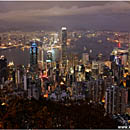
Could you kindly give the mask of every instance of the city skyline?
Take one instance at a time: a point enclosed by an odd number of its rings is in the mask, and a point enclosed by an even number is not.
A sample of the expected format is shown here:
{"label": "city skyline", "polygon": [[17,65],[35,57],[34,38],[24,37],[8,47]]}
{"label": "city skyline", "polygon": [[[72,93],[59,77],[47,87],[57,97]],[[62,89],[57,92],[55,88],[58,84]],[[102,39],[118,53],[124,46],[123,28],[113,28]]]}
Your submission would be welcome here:
{"label": "city skyline", "polygon": [[37,30],[57,30],[62,26],[66,26],[70,28],[71,29],[84,29],[105,30],[109,30],[126,31],[130,31],[129,27],[130,25],[130,2],[123,1],[109,2],[104,1],[100,2],[95,1],[91,2],[87,1],[77,2],[72,2],[68,1],[64,2],[50,2],[52,1],[46,2],[35,2],[37,1],[31,2],[13,2],[1,1],[0,8],[0,26],[1,30],[0,31],[15,30],[30,30],[28,31]]}
{"label": "city skyline", "polygon": [[0,129],[47,129],[45,128],[77,129],[85,128],[86,129],[105,129],[130,128],[130,27],[130,2],[108,2],[104,1],[100,2],[95,1],[91,2],[87,1],[83,2],[69,2],[50,1],[34,2],[10,2],[4,1],[0,3]]}

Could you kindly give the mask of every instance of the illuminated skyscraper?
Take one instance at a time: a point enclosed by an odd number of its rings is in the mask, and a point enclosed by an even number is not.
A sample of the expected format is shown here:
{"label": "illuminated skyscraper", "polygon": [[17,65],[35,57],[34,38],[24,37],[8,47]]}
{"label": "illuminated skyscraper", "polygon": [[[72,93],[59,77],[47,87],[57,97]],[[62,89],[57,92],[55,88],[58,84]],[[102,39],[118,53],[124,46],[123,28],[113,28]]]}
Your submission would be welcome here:
{"label": "illuminated skyscraper", "polygon": [[61,37],[62,41],[62,45],[66,45],[67,39],[67,28],[66,27],[62,27],[61,31],[62,35]]}
{"label": "illuminated skyscraper", "polygon": [[54,44],[58,42],[59,38],[58,40],[58,33],[55,33],[54,36]]}
{"label": "illuminated skyscraper", "polygon": [[44,66],[45,58],[45,54],[44,45],[42,45],[41,48],[38,49],[38,65],[40,69],[42,69],[46,66]]}
{"label": "illuminated skyscraper", "polygon": [[52,50],[48,50],[47,53],[46,63],[47,62],[52,62],[53,58],[52,57],[54,52]]}
{"label": "illuminated skyscraper", "polygon": [[61,37],[62,51],[62,65],[65,66],[66,66],[67,56],[67,28],[66,27],[62,27],[61,30]]}
{"label": "illuminated skyscraper", "polygon": [[26,72],[23,77],[24,77],[24,89],[26,92],[27,88],[27,77]]}
{"label": "illuminated skyscraper", "polygon": [[30,65],[32,69],[33,67],[33,69],[37,67],[38,59],[38,48],[36,43],[34,42],[31,43],[30,54]]}

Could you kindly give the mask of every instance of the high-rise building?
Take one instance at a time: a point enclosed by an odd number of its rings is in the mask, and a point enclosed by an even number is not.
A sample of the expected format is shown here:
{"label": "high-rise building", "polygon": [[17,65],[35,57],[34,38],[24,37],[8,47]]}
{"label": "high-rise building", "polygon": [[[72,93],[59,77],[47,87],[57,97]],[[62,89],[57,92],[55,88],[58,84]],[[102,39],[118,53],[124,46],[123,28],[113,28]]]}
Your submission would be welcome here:
{"label": "high-rise building", "polygon": [[35,83],[34,84],[30,84],[32,85],[28,88],[28,97],[29,99],[33,98],[37,100],[39,99],[41,92],[41,91],[40,87],[37,87]]}
{"label": "high-rise building", "polygon": [[53,51],[52,50],[48,50],[47,53],[46,62],[52,62],[53,58]]}
{"label": "high-rise building", "polygon": [[56,66],[56,71],[55,76],[56,78],[55,79],[57,83],[59,80],[59,63],[57,61]]}
{"label": "high-rise building", "polygon": [[58,33],[55,33],[54,36],[54,43],[55,45],[58,41]]}
{"label": "high-rise building", "polygon": [[104,89],[105,91],[104,81],[101,79],[97,79],[99,80],[91,80],[87,82],[86,81],[86,85],[89,91],[88,90],[89,94],[89,97],[92,101],[97,102],[102,102],[102,100],[104,97],[104,91],[105,93]]}
{"label": "high-rise building", "polygon": [[32,74],[31,76],[28,72],[26,76],[28,77],[25,77],[25,81],[26,79],[24,89],[25,91],[27,88],[28,94],[28,98],[31,99],[32,97],[38,100],[40,96],[41,92],[41,79],[37,77],[37,76],[32,78]]}
{"label": "high-rise building", "polygon": [[66,27],[62,27],[61,32],[61,38],[62,52],[62,65],[65,66],[66,66],[67,58],[67,28]]}
{"label": "high-rise building", "polygon": [[13,81],[13,83],[16,83],[16,70],[13,62],[9,62],[8,67],[8,80]]}
{"label": "high-rise building", "polygon": [[67,28],[66,27],[62,27],[61,30],[61,35],[62,45],[66,45],[67,41]]}
{"label": "high-rise building", "polygon": [[117,86],[113,86],[113,85],[109,87],[108,87],[106,91],[105,98],[105,108],[107,113],[116,114],[124,114],[126,109],[126,105],[128,100],[127,97],[128,99],[128,93],[127,89],[122,87]]}
{"label": "high-rise building", "polygon": [[20,70],[18,70],[20,69],[16,70],[16,84],[20,84],[21,83],[21,79]]}
{"label": "high-rise building", "polygon": [[60,61],[61,52],[59,48],[53,48],[52,51],[53,49],[52,57],[54,62],[59,61]]}
{"label": "high-rise building", "polygon": [[23,77],[24,77],[24,89],[26,92],[27,88],[27,75],[25,73]]}
{"label": "high-rise building", "polygon": [[23,80],[23,76],[24,68],[22,65],[18,65],[20,66],[17,66],[15,73],[15,80],[16,78],[15,82],[17,86],[17,87],[21,84]]}
{"label": "high-rise building", "polygon": [[37,67],[38,59],[38,48],[36,43],[34,42],[31,43],[30,54],[30,62],[31,70],[33,70]]}
{"label": "high-rise building", "polygon": [[39,49],[38,52],[38,63],[42,63],[44,58],[43,59],[44,54],[43,53],[43,49]]}
{"label": "high-rise building", "polygon": [[38,65],[40,69],[44,69],[45,68],[44,64],[45,60],[45,54],[44,45],[42,45],[41,48],[38,49]]}
{"label": "high-rise building", "polygon": [[121,59],[122,65],[126,66],[127,64],[127,58],[128,54],[127,53],[123,53],[122,55],[121,53]]}
{"label": "high-rise building", "polygon": [[5,83],[3,82],[7,80],[7,59],[3,56],[1,56],[0,59],[0,84],[3,83]]}
{"label": "high-rise building", "polygon": [[127,66],[128,53],[130,53],[128,51],[130,50],[128,49],[129,50],[123,49],[121,49],[117,48],[119,49],[115,48],[112,52],[110,56],[110,61],[114,62],[118,65],[122,65]]}
{"label": "high-rise building", "polygon": [[96,61],[92,61],[92,75],[96,77],[97,77],[99,70],[99,63]]}
{"label": "high-rise building", "polygon": [[89,61],[89,54],[87,53],[83,53],[82,56],[82,63],[85,64]]}

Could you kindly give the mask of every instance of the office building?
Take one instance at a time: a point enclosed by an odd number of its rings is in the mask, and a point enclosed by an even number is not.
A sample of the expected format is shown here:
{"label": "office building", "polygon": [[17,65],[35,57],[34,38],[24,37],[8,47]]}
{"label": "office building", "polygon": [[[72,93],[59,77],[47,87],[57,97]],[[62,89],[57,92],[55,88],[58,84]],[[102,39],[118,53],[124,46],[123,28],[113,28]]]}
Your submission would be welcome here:
{"label": "office building", "polygon": [[89,54],[87,53],[83,53],[82,56],[82,63],[85,64],[89,61]]}
{"label": "office building", "polygon": [[127,89],[122,87],[117,86],[113,86],[113,85],[109,87],[108,87],[105,94],[105,108],[107,113],[116,114],[123,114],[125,113],[125,109],[127,104],[128,98],[128,93]]}
{"label": "office building", "polygon": [[66,27],[62,27],[61,30],[61,39],[62,45],[66,45],[67,41],[67,28]]}
{"label": "office building", "polygon": [[31,42],[30,55],[30,63],[31,71],[33,71],[37,68],[38,58],[38,48],[36,43],[35,42]]}
{"label": "office building", "polygon": [[21,83],[21,79],[20,70],[18,68],[16,71],[16,83],[17,85]]}
{"label": "office building", "polygon": [[104,99],[105,88],[104,81],[101,79],[97,79],[99,80],[91,80],[87,82],[86,81],[86,85],[89,91],[89,98],[94,102],[102,102],[103,97]]}
{"label": "office building", "polygon": [[62,66],[65,67],[67,63],[66,64],[67,60],[67,28],[66,27],[62,27],[61,32],[61,38],[62,52]]}
{"label": "office building", "polygon": [[0,84],[4,83],[7,79],[7,59],[2,55],[0,58]]}
{"label": "office building", "polygon": [[[31,75],[28,75],[27,80],[27,85],[28,97],[29,99],[34,98],[37,100],[38,100],[41,94],[41,79],[37,78],[32,79]],[[26,86],[24,86],[24,89],[26,89]],[[25,82],[26,82],[26,81],[25,80]]]}
{"label": "office building", "polygon": [[27,91],[27,75],[25,73],[23,77],[24,77],[24,90]]}
{"label": "office building", "polygon": [[92,61],[92,75],[96,78],[99,73],[99,65],[97,61]]}
{"label": "office building", "polygon": [[33,98],[37,100],[39,99],[40,95],[40,88],[37,88],[34,83],[33,85],[32,83],[31,87],[28,88],[28,97],[29,99]]}

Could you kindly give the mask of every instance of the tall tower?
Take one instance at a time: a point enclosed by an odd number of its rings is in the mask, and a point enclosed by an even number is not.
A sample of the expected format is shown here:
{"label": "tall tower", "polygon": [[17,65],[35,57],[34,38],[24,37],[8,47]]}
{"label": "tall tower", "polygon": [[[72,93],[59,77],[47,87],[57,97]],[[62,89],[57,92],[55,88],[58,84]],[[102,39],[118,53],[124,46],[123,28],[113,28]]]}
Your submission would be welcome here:
{"label": "tall tower", "polygon": [[61,38],[62,52],[62,66],[66,66],[67,58],[67,28],[66,27],[62,27],[61,30]]}
{"label": "tall tower", "polygon": [[34,42],[31,43],[30,54],[30,65],[32,70],[36,69],[38,62],[38,48],[36,43]]}
{"label": "tall tower", "polygon": [[44,45],[42,45],[38,50],[38,64],[40,69],[43,69],[44,67]]}

